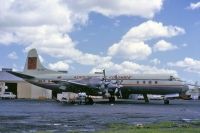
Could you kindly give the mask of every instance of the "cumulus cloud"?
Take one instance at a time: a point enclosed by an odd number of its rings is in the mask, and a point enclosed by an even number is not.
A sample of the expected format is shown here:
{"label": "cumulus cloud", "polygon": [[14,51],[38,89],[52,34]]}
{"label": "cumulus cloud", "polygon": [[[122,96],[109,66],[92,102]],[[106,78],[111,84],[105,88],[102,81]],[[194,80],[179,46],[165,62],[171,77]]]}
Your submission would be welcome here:
{"label": "cumulus cloud", "polygon": [[[108,0],[110,1],[102,0],[103,1],[95,0],[79,0],[75,1],[69,0],[63,1],[65,0],[37,0],[28,0],[30,1],[22,0],[8,0],[4,1],[0,1],[0,44],[9,45],[13,44],[17,44],[25,46],[26,51],[32,48],[36,48],[42,53],[48,54],[54,57],[64,58],[68,58],[72,60],[81,64],[86,64],[93,65],[102,61],[106,61],[112,59],[109,56],[103,57],[93,54],[85,53],[80,50],[76,48],[76,44],[73,41],[68,34],[73,31],[75,24],[83,25],[87,23],[89,16],[90,12],[95,12],[103,15],[109,17],[114,17],[123,15],[132,16],[138,16],[146,18],[152,18],[161,8],[164,0],[152,0],[151,2],[148,0],[143,0],[139,1],[135,0],[126,0],[122,1]],[[144,48],[150,50],[144,43]],[[135,58],[134,56],[131,58]]]}
{"label": "cumulus cloud", "polygon": [[39,59],[41,63],[44,63],[44,60],[42,56],[40,55],[39,54]]}
{"label": "cumulus cloud", "polygon": [[[143,23],[137,26],[131,28],[122,38],[119,42],[112,45],[108,50],[108,55],[112,56],[117,55],[121,55],[128,59],[144,59],[148,57],[152,52],[152,51],[151,47],[147,44],[146,45],[145,41],[158,38],[165,37],[171,37],[176,36],[180,34],[184,34],[185,32],[186,31],[182,28],[175,26],[164,26],[161,22],[157,22],[149,20],[149,21]],[[167,46],[165,50],[173,49],[175,48],[175,46],[170,44],[163,40],[161,41],[160,41],[158,45]]]}
{"label": "cumulus cloud", "polygon": [[189,45],[185,43],[181,45],[183,47],[187,47]]}
{"label": "cumulus cloud", "polygon": [[73,21],[70,17],[72,13],[70,11],[67,7],[63,5],[57,0],[48,1],[48,0],[39,1],[29,0],[30,1],[22,0],[9,0],[7,1],[1,1],[1,9],[0,26],[3,27],[13,27],[11,28],[18,27],[22,27],[20,26],[27,27],[35,27],[43,25],[56,26],[57,26],[59,30],[70,31],[73,25]]}
{"label": "cumulus cloud", "polygon": [[12,64],[12,70],[15,71],[19,71],[20,68],[15,64]]}
{"label": "cumulus cloud", "polygon": [[76,0],[78,1],[71,0],[67,0],[66,3],[68,4],[69,8],[75,12],[82,13],[89,12],[96,12],[108,17],[112,17],[124,15],[131,16],[138,16],[146,18],[152,18],[155,14],[157,12],[161,10],[163,3],[164,0],[150,0],[152,1],[146,0],[139,0],[141,1],[135,0],[125,0],[121,1],[111,0]]}
{"label": "cumulus cloud", "polygon": [[196,2],[198,3],[191,3],[189,7],[188,8],[193,10],[198,9],[200,8],[200,2]]}
{"label": "cumulus cloud", "polygon": [[18,54],[17,56],[16,52],[12,51],[14,52],[12,52],[8,54],[8,58],[13,59],[18,59]]}
{"label": "cumulus cloud", "polygon": [[157,51],[166,51],[173,50],[179,48],[177,46],[165,41],[166,40],[161,40],[157,42],[154,46],[154,50]]}
{"label": "cumulus cloud", "polygon": [[189,57],[186,57],[184,60],[175,62],[169,62],[168,65],[172,67],[177,67],[184,68],[184,70],[190,72],[194,72],[200,74],[200,60],[196,60]]}
{"label": "cumulus cloud", "polygon": [[5,32],[0,30],[0,44],[5,45],[9,45],[18,41],[18,40],[13,33]]}
{"label": "cumulus cloud", "polygon": [[51,63],[48,65],[50,69],[55,70],[68,70],[69,69],[69,65],[64,61],[59,61],[55,63]]}
{"label": "cumulus cloud", "polygon": [[[103,56],[83,52],[77,48],[75,41],[68,35],[75,29],[75,25],[84,25],[88,23],[89,15],[92,12],[98,13],[107,17],[115,17],[123,15],[130,16],[138,16],[144,18],[152,18],[157,12],[161,10],[162,6],[164,0],[125,0],[121,1],[111,0],[75,0],[77,1],[71,0],[35,0],[7,0],[5,1],[0,1],[0,44],[9,45],[16,44],[24,46],[26,51],[32,48],[37,48],[40,53],[44,53],[56,57],[86,65],[93,65],[97,66],[92,70],[103,68],[108,68],[108,70],[118,73],[176,73],[175,71],[166,69],[159,69],[155,67],[147,66],[134,63],[129,61],[125,61],[120,64],[111,63],[112,56],[119,54],[125,56],[129,59],[143,59],[147,57],[152,53],[152,48],[144,41],[147,41],[155,38],[166,37],[172,37],[184,33],[184,29],[174,26],[165,26],[159,22],[149,21],[145,22],[138,26],[132,28],[124,35],[120,41],[109,48],[108,52],[108,56],[102,57]],[[57,61],[59,62],[51,63],[48,65],[50,69],[61,70],[65,70],[69,69],[69,65],[67,61]]]}
{"label": "cumulus cloud", "polygon": [[[36,48],[42,53],[48,54],[54,57],[69,58],[79,63],[84,64],[92,65],[96,63],[100,62],[100,60],[104,60],[111,59],[108,57],[103,57],[96,55],[87,53],[83,53],[83,52],[76,48],[76,44],[73,41],[69,36],[68,33],[72,31],[74,24],[79,23],[81,24],[87,20],[87,18],[82,17],[77,18],[68,7],[63,5],[62,1],[57,0],[49,1],[26,1],[20,0],[18,1],[11,1],[3,2],[2,5],[4,5],[1,13],[0,22],[1,31],[0,38],[0,43],[8,45],[14,43],[20,44],[26,46],[25,50],[27,51],[32,48]],[[81,21],[77,21],[81,19]]]}
{"label": "cumulus cloud", "polygon": [[155,58],[149,61],[155,65],[157,65],[161,63],[161,61],[159,59]]}
{"label": "cumulus cloud", "polygon": [[130,29],[123,38],[125,40],[137,41],[138,40],[149,40],[161,37],[171,37],[176,36],[180,34],[184,34],[185,32],[186,31],[182,28],[175,26],[170,26],[172,25],[167,26],[163,25],[164,24],[160,22],[156,22],[154,21],[150,20],[148,21],[143,23],[137,26]]}
{"label": "cumulus cloud", "polygon": [[141,41],[136,42],[132,42],[126,41],[121,40],[119,43],[114,44],[110,47],[109,47],[108,51],[108,55],[112,56],[116,55],[118,56],[122,56],[124,57],[132,60],[137,59],[144,59],[152,53],[152,51],[150,47],[148,45]]}
{"label": "cumulus cloud", "polygon": [[160,69],[154,66],[142,65],[129,61],[124,61],[120,64],[116,64],[112,62],[110,62],[106,64],[104,64],[97,66],[96,67],[92,69],[91,73],[93,73],[97,71],[102,71],[100,70],[107,69],[105,70],[109,73],[124,74],[170,74],[178,76],[176,75],[178,75],[176,71],[175,70],[167,69],[162,68]]}

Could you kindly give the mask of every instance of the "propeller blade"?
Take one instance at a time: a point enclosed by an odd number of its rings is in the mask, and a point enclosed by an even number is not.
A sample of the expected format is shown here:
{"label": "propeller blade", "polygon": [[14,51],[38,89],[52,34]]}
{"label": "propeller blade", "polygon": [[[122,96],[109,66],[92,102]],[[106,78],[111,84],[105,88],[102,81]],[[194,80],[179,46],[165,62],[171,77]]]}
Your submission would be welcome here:
{"label": "propeller blade", "polygon": [[119,95],[120,93],[120,98],[122,98],[122,93],[120,88]]}
{"label": "propeller blade", "polygon": [[105,68],[103,71],[103,76],[105,81],[106,81],[106,77]]}
{"label": "propeller blade", "polygon": [[115,89],[115,94],[118,93],[119,89],[118,91],[118,88]]}

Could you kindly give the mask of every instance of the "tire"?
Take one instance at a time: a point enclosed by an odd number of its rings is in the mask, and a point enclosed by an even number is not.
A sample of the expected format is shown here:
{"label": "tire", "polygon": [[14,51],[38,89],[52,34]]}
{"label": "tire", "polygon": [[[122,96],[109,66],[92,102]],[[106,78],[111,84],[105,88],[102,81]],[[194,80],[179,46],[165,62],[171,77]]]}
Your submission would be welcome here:
{"label": "tire", "polygon": [[110,103],[114,103],[115,101],[115,97],[109,97],[109,101]]}
{"label": "tire", "polygon": [[86,97],[85,100],[85,104],[89,105],[93,105],[94,103],[93,99],[89,97]]}
{"label": "tire", "polygon": [[169,100],[164,100],[164,104],[167,105],[169,104]]}

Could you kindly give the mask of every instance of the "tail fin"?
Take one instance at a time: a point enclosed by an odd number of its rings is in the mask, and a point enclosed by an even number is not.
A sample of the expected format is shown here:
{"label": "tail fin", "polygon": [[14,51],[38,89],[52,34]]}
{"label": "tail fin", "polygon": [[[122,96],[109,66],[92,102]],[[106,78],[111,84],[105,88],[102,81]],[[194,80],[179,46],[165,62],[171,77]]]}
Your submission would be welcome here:
{"label": "tail fin", "polygon": [[41,63],[38,55],[36,49],[31,49],[28,53],[28,54],[25,65],[24,70],[24,72],[31,71],[36,71],[41,69],[45,69]]}
{"label": "tail fin", "polygon": [[35,75],[33,74],[38,74],[53,73],[58,73],[55,71],[53,71],[46,68],[41,64],[39,57],[37,53],[36,49],[31,49],[28,53],[28,54],[25,65],[24,69],[24,73],[26,74]]}

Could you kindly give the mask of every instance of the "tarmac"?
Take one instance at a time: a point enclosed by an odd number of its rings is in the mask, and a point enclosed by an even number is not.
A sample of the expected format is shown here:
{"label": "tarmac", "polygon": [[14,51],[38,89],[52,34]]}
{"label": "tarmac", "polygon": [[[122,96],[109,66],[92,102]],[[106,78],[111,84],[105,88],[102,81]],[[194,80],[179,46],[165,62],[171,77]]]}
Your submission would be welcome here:
{"label": "tarmac", "polygon": [[52,100],[23,100],[17,99],[19,100],[0,100],[0,133],[11,132],[17,132],[24,133],[30,132],[30,133],[43,131],[48,132],[92,132],[104,130],[108,127],[109,124],[114,123],[136,124],[155,123],[164,121],[185,122],[196,121],[200,121],[200,100],[171,100],[169,105],[164,105],[162,100],[160,101],[152,101],[151,100],[149,104],[145,104],[144,101],[118,101],[114,104],[110,104],[105,102],[98,102],[93,105],[62,104]]}

